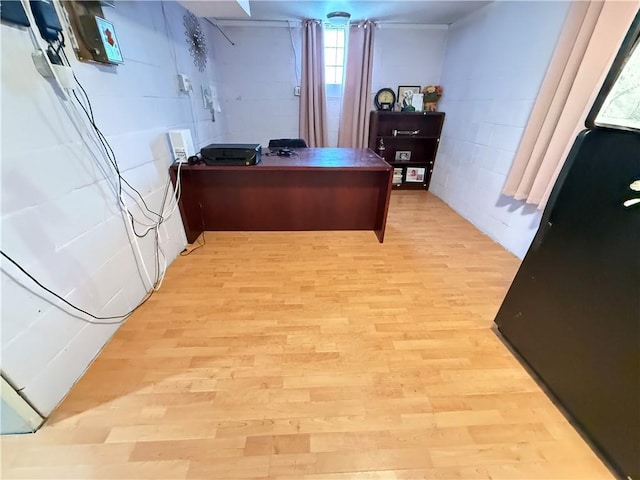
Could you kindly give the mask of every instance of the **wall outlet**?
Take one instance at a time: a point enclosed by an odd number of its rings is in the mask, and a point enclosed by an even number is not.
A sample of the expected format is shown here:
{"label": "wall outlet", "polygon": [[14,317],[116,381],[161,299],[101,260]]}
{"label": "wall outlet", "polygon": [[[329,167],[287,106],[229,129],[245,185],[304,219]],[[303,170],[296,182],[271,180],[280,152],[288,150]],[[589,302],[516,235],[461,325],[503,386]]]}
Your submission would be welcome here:
{"label": "wall outlet", "polygon": [[294,96],[301,96],[301,87],[299,86],[295,86],[294,89]]}

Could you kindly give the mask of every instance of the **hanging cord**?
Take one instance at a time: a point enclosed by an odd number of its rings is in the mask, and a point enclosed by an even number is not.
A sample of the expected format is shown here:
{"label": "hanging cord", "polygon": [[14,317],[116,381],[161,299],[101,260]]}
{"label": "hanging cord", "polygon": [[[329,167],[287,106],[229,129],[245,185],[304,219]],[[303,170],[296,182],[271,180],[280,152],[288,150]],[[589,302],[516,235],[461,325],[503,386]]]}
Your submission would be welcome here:
{"label": "hanging cord", "polygon": [[210,19],[205,17],[205,20],[208,22],[220,31],[220,32],[224,37],[231,45],[235,46],[235,44],[216,23],[212,22]]}
{"label": "hanging cord", "polygon": [[[136,189],[123,177],[115,154],[110,144],[95,122],[95,119],[92,107],[88,94],[74,73],[73,77],[80,88],[86,100],[88,108],[85,108],[74,90],[73,95],[84,112],[96,134],[100,143],[105,150],[107,158],[113,167],[118,177],[118,192],[120,197],[123,194],[122,183],[126,184],[137,195],[147,212],[156,216],[160,220],[162,220],[162,215],[150,209],[140,192]],[[68,66],[71,65],[63,49],[63,56]]]}
{"label": "hanging cord", "polygon": [[[157,230],[159,226],[164,220],[163,215],[150,209],[140,192],[131,185],[122,175],[114,151],[105,136],[101,131],[96,124],[90,99],[86,91],[74,74],[74,78],[84,95],[87,103],[88,108],[85,108],[74,89],[72,92],[74,97],[92,126],[98,140],[104,150],[104,154],[111,164],[117,174],[118,180],[118,188],[117,195],[122,211],[128,215],[130,222],[130,228],[133,235],[132,239],[132,243],[136,250],[140,260],[140,264],[145,274],[151,289],[156,291],[162,283],[166,269],[166,258],[160,247],[157,232],[154,236],[155,246],[155,273],[153,281],[148,270],[137,239],[145,236],[152,229]],[[123,196],[123,191],[122,184],[123,182],[133,191],[138,195],[146,211],[156,216],[157,220],[151,218],[147,216],[145,211],[141,210],[144,216],[155,223],[150,225],[136,220],[129,209]],[[144,225],[152,227],[143,235],[138,234],[135,229],[134,220]],[[62,49],[64,59],[69,66],[71,66],[69,60]],[[163,256],[164,270],[160,266],[160,256]],[[160,208],[164,210],[164,203]]]}
{"label": "hanging cord", "polygon": [[118,319],[118,321],[108,322],[94,322],[94,321],[78,317],[83,321],[87,323],[109,325],[123,323],[126,319],[149,299],[154,292],[153,290],[149,293],[146,296],[137,306],[126,313],[121,315],[109,316],[98,316],[76,306],[38,281],[35,277],[28,272],[16,261],[9,256],[3,251],[0,250],[0,254],[10,262],[31,280],[44,290],[73,309],[97,320],[111,320]]}
{"label": "hanging cord", "polygon": [[205,246],[206,244],[206,232],[203,231],[202,236],[201,234],[202,240],[202,242],[198,241],[197,245],[193,248],[187,251],[180,252],[180,256],[188,256],[190,255],[195,251]]}
{"label": "hanging cord", "polygon": [[[116,172],[118,179],[117,195],[124,210],[129,216],[133,232],[140,237],[135,230],[133,222],[134,218],[127,206],[122,196],[123,190],[122,186],[123,182],[138,195],[146,211],[158,217],[157,221],[145,232],[144,236],[151,230],[155,230],[155,281],[151,281],[145,266],[143,258],[135,237],[133,237],[141,261],[152,289],[136,307],[121,315],[105,316],[98,316],[76,306],[44,285],[28,272],[16,261],[0,249],[0,254],[37,285],[44,290],[71,308],[96,320],[117,320],[97,322],[72,315],[87,323],[94,324],[120,324],[149,299],[162,283],[166,272],[166,256],[160,247],[159,236],[159,226],[163,223],[176,211],[178,203],[174,195],[175,204],[167,216],[163,216],[170,183],[169,178],[165,188],[160,213],[151,210],[146,203],[140,192],[133,187],[121,174],[114,151],[104,135],[96,125],[93,110],[88,94],[75,75],[73,73],[74,78],[82,92],[87,103],[86,108],[74,89],[70,89],[76,101],[89,121],[100,144],[104,150],[103,154],[109,161]],[[56,42],[48,42],[47,49],[49,60],[59,60],[59,64],[64,64],[63,57],[69,67],[71,66],[64,50],[65,42],[64,34],[60,32]],[[71,100],[61,83],[55,71],[51,71],[65,99]],[[40,49],[37,37],[31,26],[30,32],[36,48]],[[178,165],[178,184],[175,192],[179,200],[180,184],[180,165]],[[45,299],[57,308],[61,307],[49,300]],[[164,262],[164,269],[160,264],[160,256]],[[39,295],[21,284],[35,295]],[[22,4],[26,4],[26,0],[22,0]],[[146,212],[142,209],[142,213],[146,216]],[[80,113],[74,108],[74,113]],[[91,146],[87,145],[91,151]],[[8,272],[4,271],[12,278]]]}
{"label": "hanging cord", "polygon": [[[89,138],[97,144],[96,139],[91,136],[91,131],[81,122],[76,123],[77,119],[74,115],[80,116],[78,111],[73,106],[73,102],[66,89],[60,79],[47,53],[44,54],[48,62],[56,84],[59,88],[62,96],[68,103],[72,108],[65,106],[65,102],[62,103],[63,107],[68,114],[70,119],[78,131],[92,155],[94,155],[92,148],[87,142],[87,140],[81,131],[81,127],[89,133]],[[139,260],[149,283],[152,287],[156,282],[152,281],[145,264],[144,259],[136,238],[132,235],[133,242],[132,242],[138,252]],[[38,50],[44,52],[41,47],[35,29],[35,20],[30,16],[31,25],[30,32],[34,46]],[[28,12],[28,16],[31,14],[27,0],[21,0],[26,12]],[[119,197],[126,210],[126,205],[122,196]],[[69,63],[63,48],[60,50],[67,61]],[[52,46],[48,44],[47,52],[51,52]],[[64,37],[60,37],[59,41],[63,41]],[[62,59],[59,58],[60,63],[63,64]],[[102,171],[102,166],[98,165],[98,166]],[[90,115],[85,111],[86,116]],[[94,129],[93,133],[97,135]],[[102,147],[106,149],[103,143]],[[98,136],[98,140],[102,141]],[[103,171],[106,176],[106,171]]]}

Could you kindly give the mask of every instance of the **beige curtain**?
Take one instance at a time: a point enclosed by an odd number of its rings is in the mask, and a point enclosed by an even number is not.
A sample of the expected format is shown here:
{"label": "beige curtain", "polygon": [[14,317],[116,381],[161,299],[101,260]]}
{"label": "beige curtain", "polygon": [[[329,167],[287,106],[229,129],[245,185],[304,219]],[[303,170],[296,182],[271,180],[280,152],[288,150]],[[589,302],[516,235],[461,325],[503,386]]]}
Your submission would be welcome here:
{"label": "beige curtain", "polygon": [[324,51],[323,32],[321,24],[315,20],[305,20],[302,24],[302,73],[299,118],[299,136],[307,141],[308,147],[323,147],[327,145],[327,114],[324,69]]}
{"label": "beige curtain", "polygon": [[375,26],[371,21],[351,25],[348,36],[348,46],[346,62],[346,70],[343,94],[342,110],[338,135],[338,147],[365,148],[368,144],[369,113],[372,104],[371,95],[371,87],[373,64],[373,47]]}
{"label": "beige curtain", "polygon": [[557,177],[578,132],[583,129],[585,120],[613,60],[632,21],[640,6],[640,1],[575,1],[571,6],[561,35],[524,133],[502,193],[536,205],[542,209],[546,203]]}

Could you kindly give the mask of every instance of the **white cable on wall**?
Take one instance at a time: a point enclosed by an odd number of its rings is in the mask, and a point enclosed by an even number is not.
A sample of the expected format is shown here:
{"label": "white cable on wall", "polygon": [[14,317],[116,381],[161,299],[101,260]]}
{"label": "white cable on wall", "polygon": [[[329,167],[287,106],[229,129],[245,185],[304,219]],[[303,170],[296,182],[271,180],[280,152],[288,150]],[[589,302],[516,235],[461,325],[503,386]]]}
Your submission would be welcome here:
{"label": "white cable on wall", "polygon": [[[51,71],[55,82],[66,101],[63,105],[70,119],[76,128],[80,125],[88,132],[87,136],[80,134],[86,146],[91,150],[91,146],[87,144],[87,138],[91,138],[95,142],[96,132],[90,129],[86,124],[86,122],[68,94],[68,89],[64,85],[45,51],[43,50],[39,35],[39,31],[36,31],[36,23],[27,0],[20,0],[30,23],[29,30],[34,46],[43,56]],[[139,260],[150,286],[144,289],[150,289],[157,290],[156,285],[162,282],[152,280],[146,265],[137,237],[129,220],[128,216],[131,212],[122,194],[118,194],[119,202],[122,208],[122,214],[125,215],[125,223],[130,241],[134,246],[135,250],[138,254]],[[158,271],[158,275],[162,280],[166,271],[166,256],[164,259],[164,266],[162,274]],[[77,118],[74,120],[69,110],[69,106]],[[76,122],[79,117],[81,122]],[[159,228],[157,224],[155,228]]]}

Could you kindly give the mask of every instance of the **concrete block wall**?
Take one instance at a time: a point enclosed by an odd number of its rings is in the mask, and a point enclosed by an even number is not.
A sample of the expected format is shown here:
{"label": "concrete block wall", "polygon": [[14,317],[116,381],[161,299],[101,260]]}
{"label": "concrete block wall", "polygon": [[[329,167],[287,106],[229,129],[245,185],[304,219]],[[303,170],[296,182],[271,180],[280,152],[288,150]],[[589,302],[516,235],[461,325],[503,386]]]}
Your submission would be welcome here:
{"label": "concrete block wall", "polygon": [[383,24],[376,29],[375,36],[374,65],[372,84],[372,93],[375,94],[379,89],[387,87],[393,89],[397,96],[398,86],[405,85],[413,85],[423,87],[427,85],[437,85],[441,76],[448,32],[448,26],[418,25],[396,26],[389,24]]}
{"label": "concrete block wall", "polygon": [[[299,24],[276,22],[268,26],[226,24],[222,21],[221,26],[236,45],[218,41],[216,46],[222,72],[223,94],[229,128],[229,141],[257,143],[267,145],[270,138],[298,137],[299,97],[294,96],[294,87],[300,85],[301,31]],[[376,30],[372,90],[373,94],[383,87],[389,87],[397,91],[399,85],[416,84],[422,86],[439,81],[446,41],[447,26],[425,26],[397,27],[389,25]],[[339,87],[331,86],[327,89],[328,138],[330,146],[336,146],[338,133],[341,107],[341,92]],[[371,109],[374,109],[372,96]]]}
{"label": "concrete block wall", "polygon": [[222,22],[221,27],[235,45],[226,41],[218,42],[216,48],[223,79],[222,96],[229,128],[228,140],[233,143],[259,143],[266,147],[270,138],[297,138],[299,133],[299,97],[294,95],[294,88],[300,84],[301,40],[301,28],[299,23],[274,22],[265,26],[260,25],[255,26],[242,22],[238,25],[228,25]]}
{"label": "concrete block wall", "polygon": [[[117,182],[112,168],[95,147],[88,147],[93,136],[55,86],[38,74],[30,57],[34,47],[28,30],[2,24],[2,107],[1,233],[3,251],[15,259],[41,282],[74,304],[97,315],[108,316],[125,312],[137,305],[149,287],[145,274],[140,270],[116,196]],[[223,140],[227,132],[223,112],[213,124],[209,111],[202,107],[200,85],[220,85],[214,43],[222,39],[210,24],[201,23],[209,45],[208,68],[200,73],[189,53],[183,26],[184,8],[175,3],[119,1],[114,8],[105,8],[105,16],[114,24],[126,63],[116,67],[77,62],[71,48],[66,49],[76,74],[90,96],[96,121],[115,151],[123,176],[142,194],[150,208],[158,211],[172,160],[167,131],[177,128],[191,128],[196,146]],[[58,404],[120,325],[88,325],[2,258],[1,289],[1,372],[45,417]],[[160,242],[169,264],[186,244],[180,216],[176,212],[160,229]],[[150,275],[154,277],[155,253],[152,235],[138,241]],[[195,90],[189,95],[178,92],[177,72],[189,75]],[[137,210],[135,196],[125,196],[133,211]]]}
{"label": "concrete block wall", "polygon": [[430,190],[486,234],[522,259],[538,227],[541,215],[537,208],[500,194],[551,57],[569,7],[569,2],[524,2],[494,2],[449,27],[441,82],[445,90],[438,109],[447,113],[443,134],[431,183]]}

